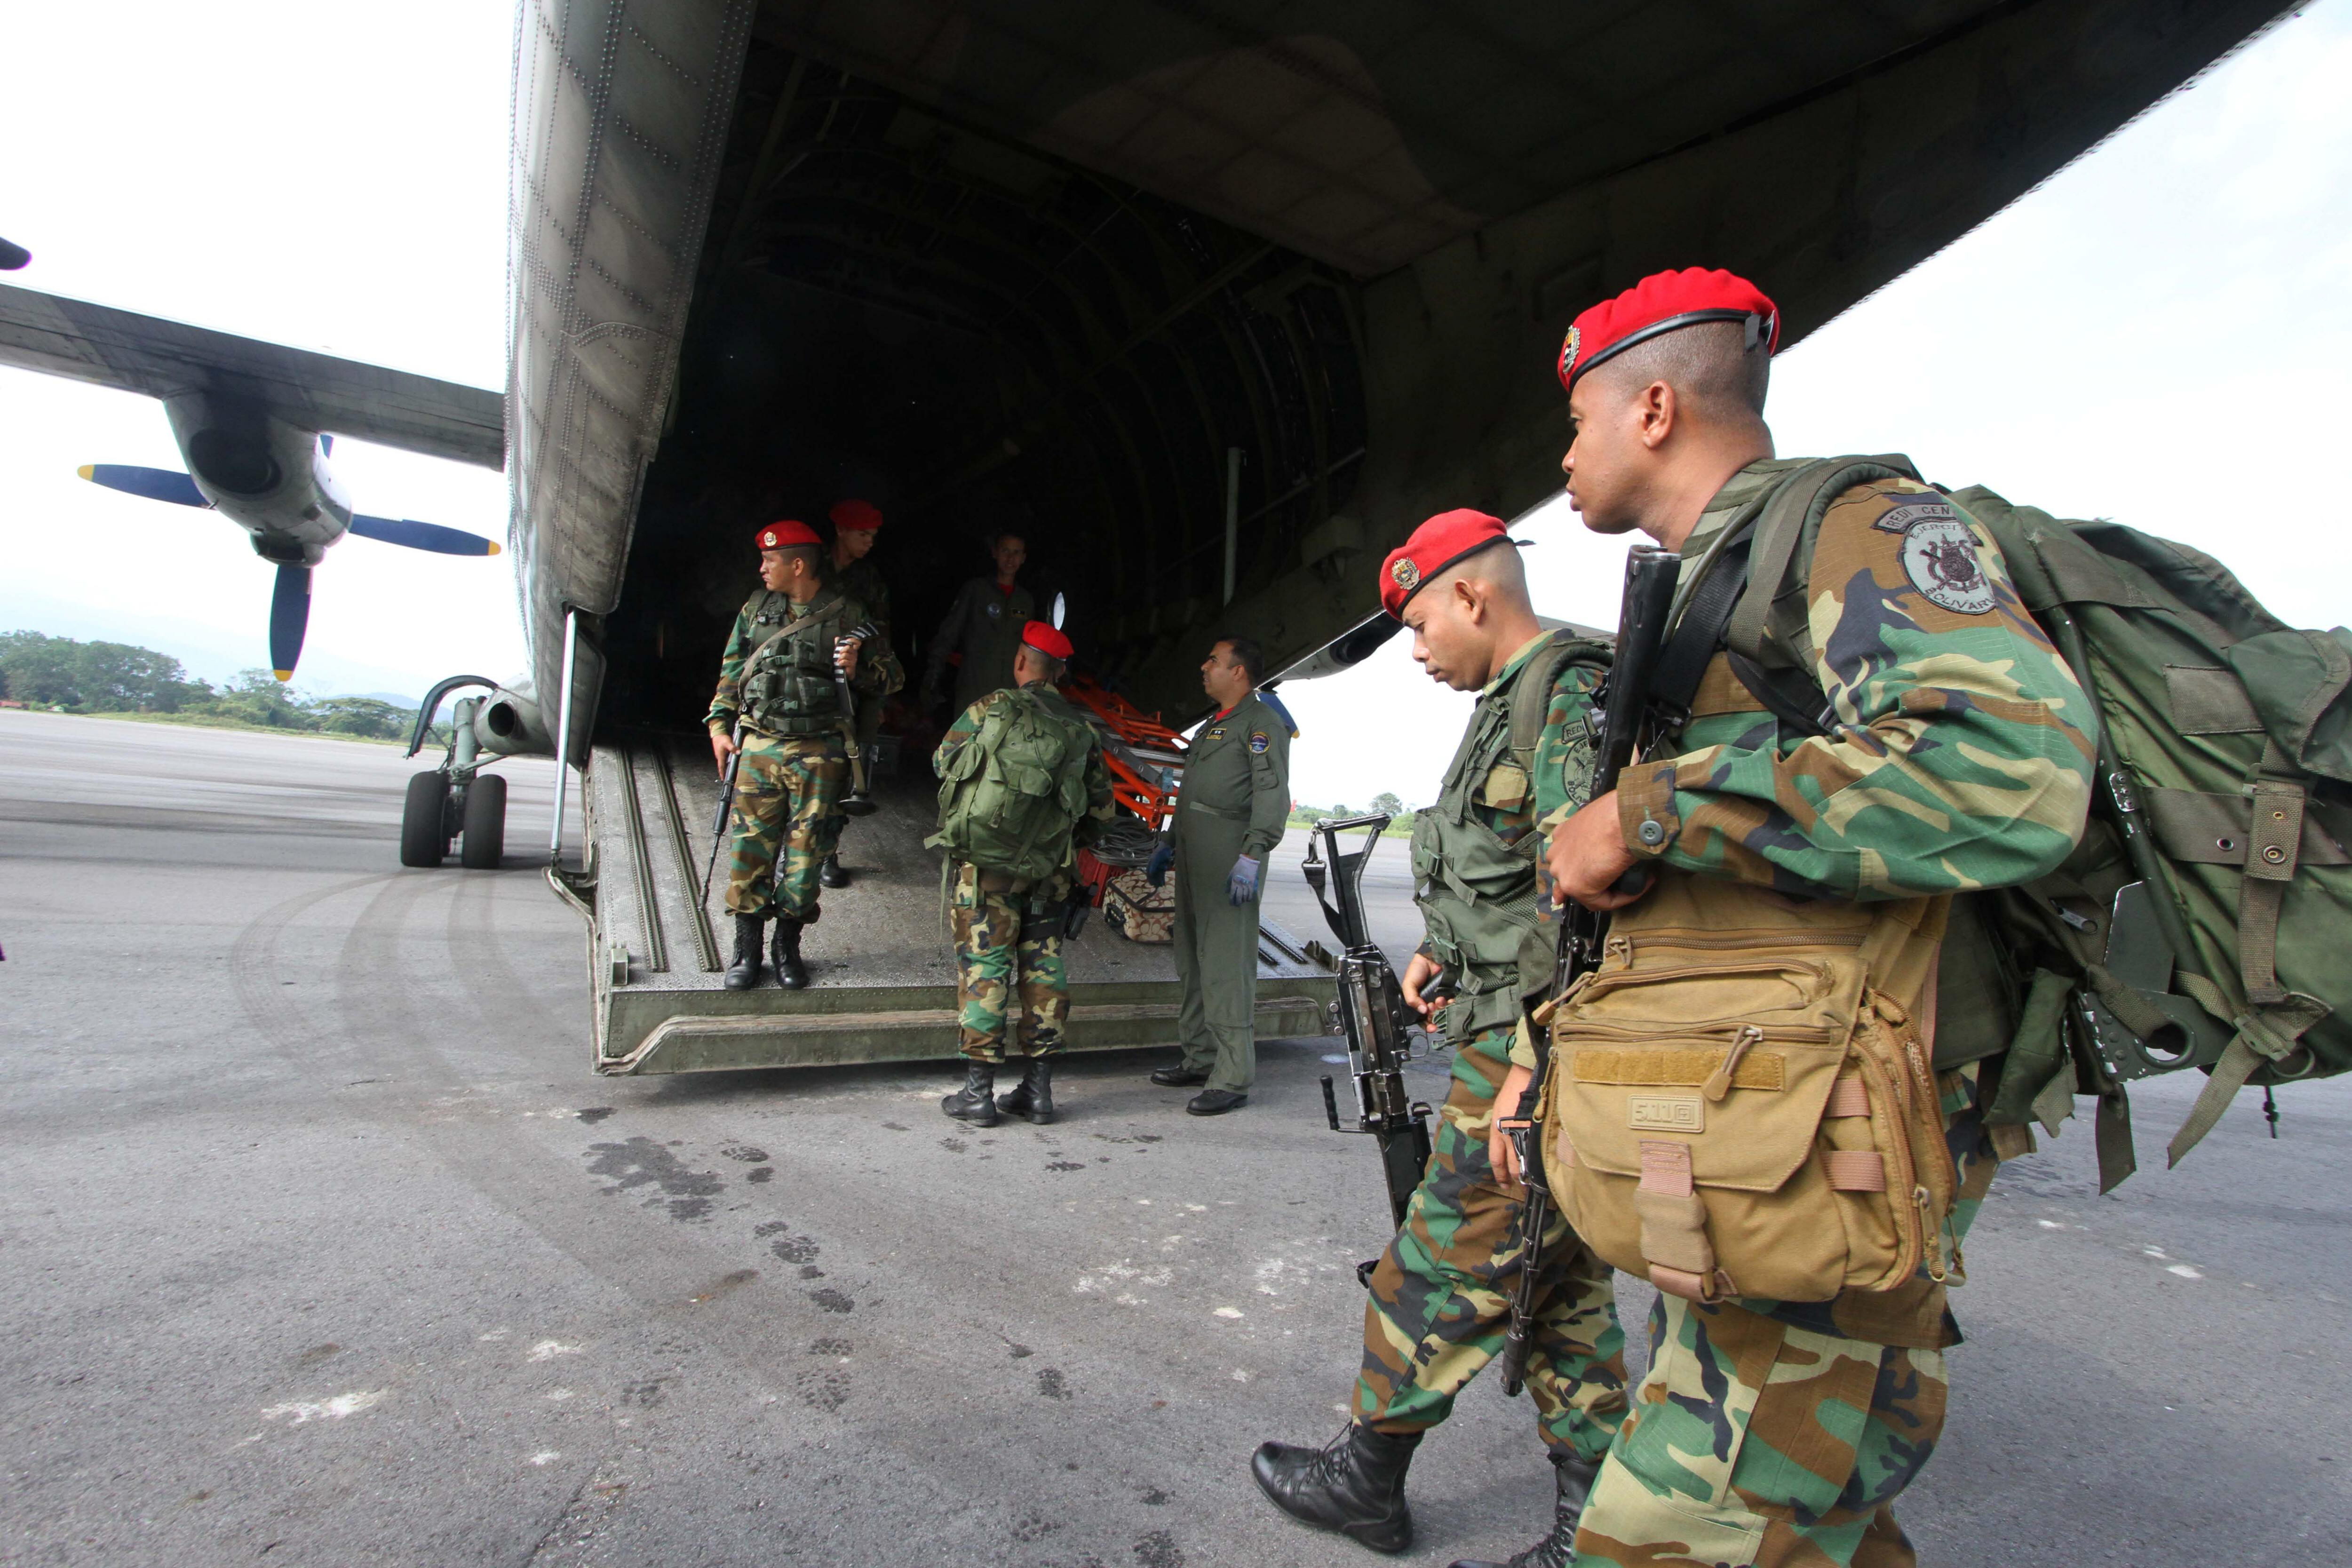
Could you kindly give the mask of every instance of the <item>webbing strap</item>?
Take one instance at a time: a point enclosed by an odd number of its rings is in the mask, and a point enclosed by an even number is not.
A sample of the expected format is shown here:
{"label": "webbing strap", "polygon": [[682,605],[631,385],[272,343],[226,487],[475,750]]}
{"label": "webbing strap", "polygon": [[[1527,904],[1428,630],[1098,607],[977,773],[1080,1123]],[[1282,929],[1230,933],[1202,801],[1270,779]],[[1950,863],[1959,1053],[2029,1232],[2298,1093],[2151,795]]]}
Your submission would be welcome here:
{"label": "webbing strap", "polygon": [[1876,1151],[1831,1150],[1822,1156],[1829,1186],[1835,1191],[1882,1193],[1887,1190],[1884,1156]]}
{"label": "webbing strap", "polygon": [[2242,985],[2250,1003],[2259,1006],[2282,1003],[2288,994],[2279,984],[2275,970],[2278,921],[2285,890],[2294,877],[2302,839],[2305,792],[2299,784],[2275,778],[2261,778],[2248,787],[2252,816],[2241,895],[2238,938]]}
{"label": "webbing strap", "polygon": [[1871,1112],[1866,1086],[1859,1077],[1841,1077],[1835,1080],[1822,1114],[1825,1119],[1867,1118]]}
{"label": "webbing strap", "polygon": [[1752,537],[1745,525],[1738,525],[1738,534],[1718,549],[1676,622],[1659,660],[1652,688],[1654,702],[1670,723],[1678,725],[1688,718],[1706,668],[1723,640],[1725,629],[1748,580]]}
{"label": "webbing strap", "polygon": [[1770,667],[1765,637],[1769,613],[1808,522],[1817,520],[1837,495],[1854,485],[1886,479],[1917,479],[1916,470],[1905,456],[1888,455],[1874,458],[1838,458],[1819,459],[1792,471],[1775,488],[1758,521],[1748,586],[1725,632],[1724,643],[1733,652],[1759,665]]}
{"label": "webbing strap", "polygon": [[[2232,1019],[2237,1031],[2211,1070],[2210,1077],[2189,1115],[2168,1146],[2168,1166],[2175,1166],[2214,1126],[2235,1096],[2254,1072],[2270,1063],[2282,1061],[2300,1049],[2299,1037],[2332,1011],[2326,1003],[2304,994],[2287,993],[2283,1003],[2247,1010]],[[2175,979],[2200,1005],[2219,1017],[2231,1017],[2231,1005],[2218,988],[2200,975],[2182,970]]]}

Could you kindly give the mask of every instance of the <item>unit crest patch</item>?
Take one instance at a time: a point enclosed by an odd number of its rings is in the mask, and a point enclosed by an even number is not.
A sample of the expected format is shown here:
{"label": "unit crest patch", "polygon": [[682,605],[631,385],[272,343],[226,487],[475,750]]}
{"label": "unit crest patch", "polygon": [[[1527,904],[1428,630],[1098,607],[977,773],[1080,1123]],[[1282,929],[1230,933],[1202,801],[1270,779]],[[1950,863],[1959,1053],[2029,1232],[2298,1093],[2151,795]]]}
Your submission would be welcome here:
{"label": "unit crest patch", "polygon": [[998,602],[991,601],[984,604],[984,611],[992,618],[999,618],[1002,614],[1002,606]]}
{"label": "unit crest patch", "polygon": [[1957,615],[1981,615],[1991,611],[1997,601],[1996,590],[1982,570],[1974,537],[1964,519],[1939,496],[1892,506],[1873,523],[1875,529],[1902,534],[1901,557],[1908,581],[1932,603]]}
{"label": "unit crest patch", "polygon": [[1253,731],[1249,735],[1248,749],[1254,753],[1264,753],[1268,748],[1270,742],[1268,734],[1263,731]]}
{"label": "unit crest patch", "polygon": [[1421,574],[1415,563],[1409,558],[1401,558],[1390,567],[1391,574],[1399,586],[1410,592],[1417,587],[1421,580]]}

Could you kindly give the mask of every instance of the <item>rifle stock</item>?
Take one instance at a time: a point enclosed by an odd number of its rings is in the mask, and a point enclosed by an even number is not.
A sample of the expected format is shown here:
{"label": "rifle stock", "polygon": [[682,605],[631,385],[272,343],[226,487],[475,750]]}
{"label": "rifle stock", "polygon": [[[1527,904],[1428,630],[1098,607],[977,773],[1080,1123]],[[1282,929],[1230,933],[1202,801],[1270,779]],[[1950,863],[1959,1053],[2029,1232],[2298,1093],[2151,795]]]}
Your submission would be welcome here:
{"label": "rifle stock", "polygon": [[[1535,1074],[1513,1116],[1501,1123],[1512,1140],[1526,1192],[1519,1214],[1520,1261],[1502,1357],[1502,1377],[1507,1396],[1520,1393],[1541,1287],[1544,1237],[1553,1205],[1532,1117],[1541,1100],[1550,1065],[1547,1011],[1540,1022],[1537,1013],[1599,963],[1608,916],[1573,904],[1561,912],[1554,970],[1548,985],[1524,998],[1525,1019],[1536,1057]],[[1597,743],[1591,798],[1596,800],[1614,790],[1622,770],[1633,761],[1646,720],[1679,571],[1679,557],[1674,552],[1643,545],[1629,552],[1615,655],[1609,676],[1586,722]],[[1647,885],[1647,868],[1636,867],[1619,881],[1618,890],[1633,894]]]}

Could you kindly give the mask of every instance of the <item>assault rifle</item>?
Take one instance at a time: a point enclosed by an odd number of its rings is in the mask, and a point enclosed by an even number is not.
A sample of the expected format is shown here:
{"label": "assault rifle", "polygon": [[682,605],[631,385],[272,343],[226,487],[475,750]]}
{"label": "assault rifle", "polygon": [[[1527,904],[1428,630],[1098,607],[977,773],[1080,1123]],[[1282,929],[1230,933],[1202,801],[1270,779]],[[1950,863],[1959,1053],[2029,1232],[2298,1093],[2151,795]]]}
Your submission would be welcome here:
{"label": "assault rifle", "polygon": [[[1391,818],[1382,813],[1317,823],[1302,869],[1343,950],[1339,968],[1335,1016],[1346,1039],[1354,1095],[1353,1124],[1343,1124],[1331,1076],[1320,1080],[1331,1130],[1373,1135],[1379,1145],[1394,1223],[1402,1227],[1411,1196],[1420,1184],[1430,1155],[1429,1105],[1411,1100],[1402,1074],[1422,1021],[1404,1002],[1399,979],[1368,931],[1360,886],[1367,861]],[[1342,852],[1339,836],[1360,828],[1367,831],[1362,848]],[[1359,1279],[1368,1283],[1371,1263],[1359,1265]]]}
{"label": "assault rifle", "polygon": [[835,683],[843,715],[842,727],[848,748],[852,776],[850,792],[836,804],[845,816],[860,817],[873,814],[878,806],[869,796],[868,759],[857,738],[856,697],[843,668],[844,645],[851,640],[858,641],[862,657],[865,646],[878,637],[878,630],[870,623],[862,623],[835,642],[834,652]]}
{"label": "assault rifle", "polygon": [[721,784],[712,833],[712,845],[701,887],[701,900],[707,905],[709,888],[720,846],[724,839],[735,794],[740,760],[743,728],[740,714],[731,732],[732,746],[722,769]]}
{"label": "assault rifle", "polygon": [[[1532,1115],[1539,1105],[1550,1064],[1549,1028],[1535,1015],[1600,963],[1608,917],[1572,903],[1560,912],[1555,967],[1548,985],[1524,997],[1524,1012],[1536,1057],[1535,1075],[1512,1117],[1498,1123],[1512,1141],[1526,1193],[1518,1217],[1520,1263],[1501,1361],[1504,1392],[1515,1397],[1522,1389],[1542,1273],[1543,1238],[1553,1207]],[[1591,799],[1613,791],[1623,768],[1632,761],[1648,712],[1679,571],[1679,556],[1671,551],[1640,545],[1629,552],[1613,665],[1584,721],[1596,747]],[[1638,892],[1648,881],[1647,868],[1635,867],[1620,881],[1617,891]]]}

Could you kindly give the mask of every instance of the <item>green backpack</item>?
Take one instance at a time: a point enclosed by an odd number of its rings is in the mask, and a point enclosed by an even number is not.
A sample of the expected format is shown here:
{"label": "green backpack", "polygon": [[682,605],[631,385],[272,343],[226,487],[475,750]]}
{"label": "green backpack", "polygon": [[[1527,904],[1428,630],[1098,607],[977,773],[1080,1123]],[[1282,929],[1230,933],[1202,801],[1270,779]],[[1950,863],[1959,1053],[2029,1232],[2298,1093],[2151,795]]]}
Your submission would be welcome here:
{"label": "green backpack", "polygon": [[1093,730],[1057,695],[1006,689],[989,697],[978,733],[950,758],[941,775],[939,829],[925,845],[947,849],[954,858],[1023,879],[1040,879],[1060,869],[1070,855],[1073,835],[1087,806],[1086,777],[1087,753],[1097,743]]}
{"label": "green backpack", "polygon": [[[1987,1124],[2020,1128],[2032,1118],[2053,1133],[2078,1093],[2095,1094],[2103,1191],[2134,1169],[2125,1081],[2193,1067],[2210,1079],[2168,1151],[2173,1164],[2210,1131],[2241,1087],[2324,1078],[2352,1068],[2352,978],[2346,934],[2352,914],[2352,631],[2298,631],[2269,614],[2221,564],[2194,550],[2113,522],[2063,521],[1978,487],[1948,493],[1994,537],[2020,595],[2089,693],[2099,726],[2098,787],[2082,842],[2060,869],[2034,882],[1956,899],[1938,994],[1991,999],[2004,1006],[1947,1008],[1938,1019],[1937,1067],[1987,1059]],[[1828,460],[1792,472],[1758,520],[1753,558],[1785,563],[1798,531],[1855,479],[1910,468],[1902,458]],[[1819,732],[1820,693],[1807,705],[1750,662],[1742,679],[1783,722]]]}

